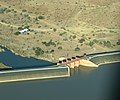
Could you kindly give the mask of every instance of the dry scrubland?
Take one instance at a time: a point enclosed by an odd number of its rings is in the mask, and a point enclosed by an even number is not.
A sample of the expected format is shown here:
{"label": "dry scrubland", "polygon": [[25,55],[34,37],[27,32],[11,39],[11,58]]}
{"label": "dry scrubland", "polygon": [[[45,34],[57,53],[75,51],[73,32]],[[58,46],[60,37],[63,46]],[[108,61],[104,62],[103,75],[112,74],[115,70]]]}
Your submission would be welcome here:
{"label": "dry scrubland", "polygon": [[[39,59],[43,59],[51,61],[56,61],[61,57],[69,57],[83,54],[84,52],[88,53],[92,53],[106,51],[119,50],[120,48],[120,4],[119,0],[0,0],[0,44],[5,46],[10,49],[16,53],[20,55],[27,56],[31,56]],[[30,29],[30,30],[26,35],[17,33],[22,28],[23,28],[26,27]]]}

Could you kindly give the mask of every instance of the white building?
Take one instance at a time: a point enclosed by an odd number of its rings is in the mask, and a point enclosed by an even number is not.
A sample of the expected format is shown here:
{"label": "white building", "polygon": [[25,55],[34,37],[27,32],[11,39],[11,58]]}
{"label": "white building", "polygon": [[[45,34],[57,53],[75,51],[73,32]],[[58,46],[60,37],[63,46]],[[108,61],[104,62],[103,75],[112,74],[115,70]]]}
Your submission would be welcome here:
{"label": "white building", "polygon": [[26,28],[25,29],[18,31],[22,34],[25,34],[30,30]]}

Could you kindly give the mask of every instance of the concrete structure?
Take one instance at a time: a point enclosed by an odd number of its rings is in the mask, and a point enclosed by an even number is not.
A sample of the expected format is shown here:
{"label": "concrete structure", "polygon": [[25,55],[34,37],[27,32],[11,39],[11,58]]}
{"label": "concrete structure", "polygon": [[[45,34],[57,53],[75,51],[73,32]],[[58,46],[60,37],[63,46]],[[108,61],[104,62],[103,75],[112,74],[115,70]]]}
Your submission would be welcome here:
{"label": "concrete structure", "polygon": [[21,81],[29,80],[42,79],[54,78],[65,77],[69,77],[70,75],[70,71],[69,67],[65,66],[56,66],[55,64],[55,66],[44,68],[40,68],[24,69],[14,70],[4,71],[0,71],[0,83],[5,82]]}
{"label": "concrete structure", "polygon": [[77,57],[72,57],[70,60],[70,58],[66,60],[60,61],[60,64],[58,61],[58,65],[66,65],[70,67],[71,68],[79,67],[80,66],[93,67],[98,67],[98,65],[97,65],[92,62],[88,60],[87,60],[86,56],[84,60],[84,57],[80,58],[80,56],[75,56]]}
{"label": "concrete structure", "polygon": [[30,30],[26,28],[18,32],[22,33],[20,34],[28,34],[26,33]]}

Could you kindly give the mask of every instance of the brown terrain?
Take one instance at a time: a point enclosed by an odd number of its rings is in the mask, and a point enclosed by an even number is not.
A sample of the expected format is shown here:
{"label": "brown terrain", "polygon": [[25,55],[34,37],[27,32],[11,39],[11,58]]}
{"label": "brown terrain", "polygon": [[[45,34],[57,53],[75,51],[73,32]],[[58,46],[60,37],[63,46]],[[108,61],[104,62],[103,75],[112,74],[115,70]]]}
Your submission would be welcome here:
{"label": "brown terrain", "polygon": [[[120,4],[119,0],[0,0],[0,45],[3,45],[17,54],[28,57],[35,57],[35,58],[47,60],[55,62],[59,60],[59,58],[64,57],[66,58],[78,55],[82,55],[84,53],[91,53],[102,52],[107,51],[120,50]],[[25,29],[26,27],[30,29],[29,30],[26,34],[20,34],[19,31]]]}

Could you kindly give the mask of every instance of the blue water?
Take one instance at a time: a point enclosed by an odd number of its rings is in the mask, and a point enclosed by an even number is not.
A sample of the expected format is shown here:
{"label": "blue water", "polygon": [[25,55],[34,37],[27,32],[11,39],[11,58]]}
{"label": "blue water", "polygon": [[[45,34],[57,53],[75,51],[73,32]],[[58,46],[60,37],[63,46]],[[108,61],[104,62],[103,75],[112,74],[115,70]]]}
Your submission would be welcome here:
{"label": "blue water", "polygon": [[31,58],[24,57],[17,55],[16,55],[9,50],[3,47],[1,48],[4,48],[5,52],[0,53],[0,62],[1,62],[6,65],[9,66],[10,66],[14,69],[30,68],[45,67],[53,65],[55,65],[51,62],[43,60],[39,60],[31,57]]}
{"label": "blue water", "polygon": [[[119,89],[118,89],[120,81],[119,77],[120,69],[120,63],[112,63],[114,64],[109,64],[103,65],[96,69],[95,69],[88,73],[85,72],[80,69],[76,72],[76,70],[72,76],[68,78],[63,78],[44,80],[25,81],[23,82],[5,83],[1,83],[0,86],[0,100],[118,100],[120,99],[116,99]],[[53,63],[46,61],[42,60],[38,60],[33,58],[22,57],[14,54],[9,50],[5,48],[5,52],[0,53],[0,62],[4,63],[5,65],[12,66],[14,69],[19,68],[27,68],[46,67],[52,65],[53,65]]]}
{"label": "blue water", "polygon": [[0,99],[3,100],[120,100],[116,98],[118,97],[116,96],[120,93],[119,90],[120,77],[119,79],[120,73],[120,63],[116,63],[112,64],[109,64],[100,66],[99,68],[95,69],[88,73],[85,72],[80,69],[71,76],[72,77],[66,78],[52,79],[46,80],[42,80],[26,81],[22,82],[6,83],[1,83],[0,86]]}

